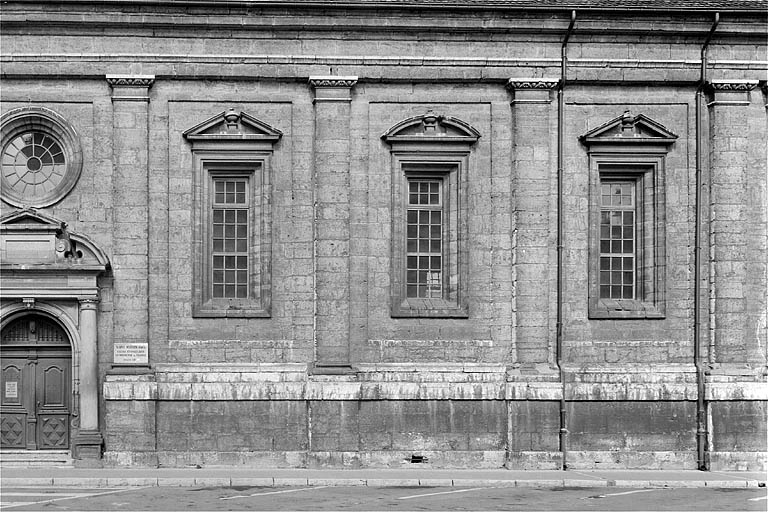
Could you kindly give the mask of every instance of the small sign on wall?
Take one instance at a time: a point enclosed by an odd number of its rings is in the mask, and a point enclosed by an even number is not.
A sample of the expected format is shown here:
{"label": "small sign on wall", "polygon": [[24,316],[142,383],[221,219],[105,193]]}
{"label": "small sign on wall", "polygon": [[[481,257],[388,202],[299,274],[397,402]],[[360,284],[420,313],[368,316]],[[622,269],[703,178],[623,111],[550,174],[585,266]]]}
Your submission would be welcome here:
{"label": "small sign on wall", "polygon": [[18,399],[18,381],[6,381],[5,384],[5,398],[10,399]]}
{"label": "small sign on wall", "polygon": [[114,364],[141,365],[148,365],[148,343],[116,343],[114,346]]}

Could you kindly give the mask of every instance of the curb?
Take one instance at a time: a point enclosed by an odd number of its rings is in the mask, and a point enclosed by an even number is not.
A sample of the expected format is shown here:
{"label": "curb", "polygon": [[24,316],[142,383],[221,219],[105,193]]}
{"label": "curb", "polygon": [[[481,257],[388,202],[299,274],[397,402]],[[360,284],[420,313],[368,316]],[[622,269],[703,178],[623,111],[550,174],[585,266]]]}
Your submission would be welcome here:
{"label": "curb", "polygon": [[3,487],[72,487],[95,488],[132,487],[264,487],[331,486],[404,487],[507,487],[534,488],[588,488],[611,487],[634,488],[750,488],[765,487],[767,483],[756,480],[690,480],[672,481],[650,480],[590,480],[578,479],[525,480],[463,479],[437,479],[433,478],[419,479],[311,478],[256,478],[238,477],[234,478],[218,477],[183,478],[161,477],[118,477],[94,478],[90,477],[14,478],[0,478]]}

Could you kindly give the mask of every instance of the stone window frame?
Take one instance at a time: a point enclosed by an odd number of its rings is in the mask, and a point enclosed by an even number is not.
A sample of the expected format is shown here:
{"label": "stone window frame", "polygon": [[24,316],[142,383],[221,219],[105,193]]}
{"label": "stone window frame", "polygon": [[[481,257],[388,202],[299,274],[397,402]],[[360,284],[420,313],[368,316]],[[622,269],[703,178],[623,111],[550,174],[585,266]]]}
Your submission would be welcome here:
{"label": "stone window frame", "polygon": [[40,132],[52,138],[61,148],[65,156],[65,174],[62,180],[50,191],[40,196],[34,197],[25,197],[5,183],[5,176],[1,177],[0,197],[7,203],[20,208],[29,207],[42,208],[56,204],[66,197],[76,185],[82,172],[83,162],[83,153],[79,135],[75,129],[63,116],[48,108],[40,106],[26,106],[7,111],[0,119],[0,151],[5,152],[6,145],[22,134],[28,132]]}
{"label": "stone window frame", "polygon": [[[665,220],[664,207],[665,203],[663,161],[663,156],[635,154],[591,154],[590,172],[589,277],[589,317],[596,319],[604,318],[615,319],[660,319],[665,317]],[[613,299],[601,298],[599,289],[600,249],[601,183],[605,180],[618,180],[634,181],[638,198],[635,208],[636,221],[635,272],[636,291],[634,299]]]}
{"label": "stone window frame", "polygon": [[[273,146],[282,136],[281,132],[243,112],[237,113],[231,108],[184,132],[184,137],[192,144],[193,162],[193,301],[192,316],[200,318],[266,318],[271,317],[272,189],[271,181]],[[212,191],[214,178],[221,177],[247,179],[250,196],[249,211],[249,297],[245,299],[212,297],[213,262],[212,257],[213,245],[212,220],[214,199]]]}
{"label": "stone window frame", "polygon": [[[382,137],[391,146],[392,224],[390,303],[390,316],[394,318],[469,318],[468,286],[469,281],[468,218],[468,192],[471,163],[471,148],[480,137],[480,133],[468,124],[453,117],[438,115],[429,110],[426,114],[405,119],[388,130]],[[443,298],[408,298],[406,291],[406,232],[409,180],[418,178],[443,179],[443,216],[446,220],[442,230],[445,234],[443,258],[444,278]]]}
{"label": "stone window frame", "polygon": [[[633,116],[628,110],[623,114],[591,130],[580,137],[580,141],[587,147],[589,180],[588,313],[589,319],[662,319],[666,317],[666,203],[665,170],[667,153],[678,137],[661,124],[642,114]],[[641,233],[635,248],[636,264],[636,281],[639,285],[634,299],[604,299],[600,297],[599,283],[600,259],[601,181],[619,178],[635,180],[637,194],[643,197],[637,208],[636,230]]]}

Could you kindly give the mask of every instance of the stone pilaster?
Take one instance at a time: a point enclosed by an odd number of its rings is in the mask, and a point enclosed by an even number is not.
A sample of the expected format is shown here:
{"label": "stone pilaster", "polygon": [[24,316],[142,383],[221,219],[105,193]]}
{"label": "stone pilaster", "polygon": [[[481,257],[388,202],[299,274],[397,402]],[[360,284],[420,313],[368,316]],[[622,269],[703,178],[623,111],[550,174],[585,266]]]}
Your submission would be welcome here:
{"label": "stone pilaster", "polygon": [[350,129],[351,91],[358,77],[313,76],[308,80],[314,90],[315,126],[314,157],[315,172],[314,177],[315,203],[314,225],[315,297],[315,373],[347,373],[351,371],[350,360],[350,285],[349,281],[350,269],[350,174]]}
{"label": "stone pilaster", "polygon": [[555,220],[549,213],[554,205],[552,201],[555,176],[554,147],[553,135],[556,131],[556,113],[553,109],[554,91],[560,81],[556,79],[536,78],[509,79],[507,86],[513,96],[512,104],[514,129],[513,136],[514,143],[512,201],[516,230],[516,351],[517,363],[527,364],[538,363],[552,363],[554,359],[554,331],[549,319],[555,317],[555,310],[550,307],[555,301],[551,284],[556,267],[550,250],[555,244]]}
{"label": "stone pilaster", "polygon": [[74,457],[78,459],[100,459],[103,439],[99,426],[98,376],[97,317],[98,299],[82,299],[79,304],[79,331],[80,341],[79,352],[80,356],[79,367],[79,391],[80,395],[79,412],[80,417],[79,424],[80,428],[73,442],[74,452]]}
{"label": "stone pilaster", "polygon": [[709,82],[710,154],[710,256],[711,273],[710,306],[713,317],[711,325],[712,346],[711,361],[715,363],[744,365],[765,362],[759,346],[759,335],[755,337],[755,330],[750,313],[759,297],[751,297],[749,291],[753,280],[765,279],[764,271],[755,276],[749,269],[751,238],[760,235],[753,220],[760,213],[751,211],[750,205],[750,182],[749,123],[751,92],[759,85],[757,80],[722,80]]}
{"label": "stone pilaster", "polygon": [[129,343],[148,343],[149,302],[148,285],[148,197],[148,124],[149,90],[154,81],[154,76],[140,75],[108,75],[106,79],[112,90],[113,118],[113,185],[114,189],[113,228],[113,241],[114,253],[112,260],[114,279],[114,345]]}

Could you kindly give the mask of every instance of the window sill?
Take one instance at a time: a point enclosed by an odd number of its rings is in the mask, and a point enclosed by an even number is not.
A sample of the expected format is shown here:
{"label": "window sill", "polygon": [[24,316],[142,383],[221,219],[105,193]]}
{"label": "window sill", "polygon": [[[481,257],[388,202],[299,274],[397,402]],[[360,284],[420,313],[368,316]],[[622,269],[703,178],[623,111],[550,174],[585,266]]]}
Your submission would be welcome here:
{"label": "window sill", "polygon": [[242,306],[243,305],[234,306],[227,304],[218,304],[211,302],[200,305],[193,306],[192,318],[267,318],[271,317],[271,312],[265,308],[256,307],[256,305]]}
{"label": "window sill", "polygon": [[600,299],[590,303],[589,314],[589,319],[665,319],[665,314],[663,308],[660,304],[635,300],[619,299]]}
{"label": "window sill", "polygon": [[391,316],[393,318],[468,318],[469,314],[466,306],[459,305],[455,302],[442,299],[431,299],[410,298],[402,300],[397,300],[393,305]]}

